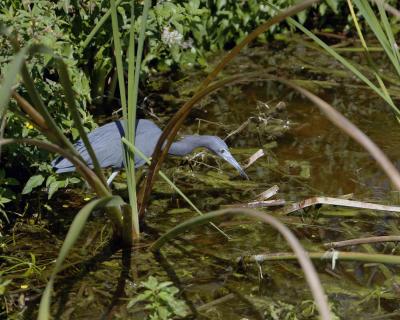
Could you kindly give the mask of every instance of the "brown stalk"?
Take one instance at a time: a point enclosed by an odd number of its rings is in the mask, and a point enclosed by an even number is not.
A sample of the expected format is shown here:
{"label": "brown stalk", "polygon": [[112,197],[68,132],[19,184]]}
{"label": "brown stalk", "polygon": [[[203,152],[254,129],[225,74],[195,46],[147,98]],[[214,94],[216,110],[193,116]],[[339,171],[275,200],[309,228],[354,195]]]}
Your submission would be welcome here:
{"label": "brown stalk", "polygon": [[[263,74],[260,72],[253,72],[249,73],[245,73],[240,75],[233,76],[216,82],[195,94],[180,110],[180,111],[186,106],[190,107],[185,113],[185,117],[190,113],[191,107],[199,101],[204,97],[212,92],[217,90],[226,85],[231,85],[236,83],[248,81],[257,77],[260,78]],[[138,200],[139,214],[142,216],[144,213],[145,205],[151,192],[152,184],[146,184],[150,176],[148,176],[145,182],[145,184],[141,189],[138,196]],[[179,125],[172,128],[173,132],[173,137],[164,135],[168,140],[165,147],[162,152],[165,159],[164,153],[166,154],[176,134],[179,129]],[[157,164],[155,173],[157,173],[161,166],[162,161]],[[157,161],[152,161],[149,172],[149,175],[151,174],[151,169],[153,165]],[[165,129],[158,142],[159,144],[165,132]],[[263,79],[269,75],[263,75]]]}
{"label": "brown stalk", "polygon": [[38,111],[24,98],[20,95],[14,90],[13,89],[12,96],[17,102],[21,109],[30,116],[32,120],[40,129],[44,131],[48,131],[48,127],[44,119]]}
{"label": "brown stalk", "polygon": [[[139,215],[143,216],[156,175],[166,157],[168,151],[181,125],[188,115],[195,102],[196,94],[192,99],[185,103],[170,121],[160,137],[152,156],[154,160],[151,165],[144,186],[141,188],[138,199]],[[272,25],[276,24],[293,15],[309,7],[313,4],[319,2],[319,0],[306,0],[299,4],[291,7],[283,11],[260,26],[253,31],[229,52],[202,83],[199,88],[199,90],[203,90],[205,88],[215,79],[218,74],[240,51],[243,48],[261,34],[269,29]]]}

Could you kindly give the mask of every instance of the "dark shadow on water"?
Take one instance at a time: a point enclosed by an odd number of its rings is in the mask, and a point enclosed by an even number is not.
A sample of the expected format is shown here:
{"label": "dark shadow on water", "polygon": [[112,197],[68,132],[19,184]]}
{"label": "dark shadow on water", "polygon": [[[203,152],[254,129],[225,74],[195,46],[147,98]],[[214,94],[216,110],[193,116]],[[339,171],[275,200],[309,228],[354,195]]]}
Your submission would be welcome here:
{"label": "dark shadow on water", "polygon": [[103,320],[112,319],[113,310],[118,304],[119,299],[125,296],[125,289],[126,281],[129,277],[129,273],[131,265],[131,257],[132,253],[131,248],[127,247],[122,247],[122,268],[120,276],[115,290],[110,303],[106,310],[100,319]]}
{"label": "dark shadow on water", "polygon": [[102,262],[106,261],[120,249],[120,245],[113,241],[107,245],[97,254],[91,258],[81,264],[79,272],[64,279],[63,278],[63,283],[58,284],[60,293],[57,300],[58,308],[54,319],[60,319],[64,311],[64,307],[67,303],[70,294],[75,284],[85,278],[89,273],[94,271],[98,269]]}
{"label": "dark shadow on water", "polygon": [[[74,285],[84,278],[92,271],[97,270],[102,262],[107,260],[120,249],[119,244],[112,242],[107,245],[97,254],[81,264],[79,273],[64,278],[62,282],[57,282],[57,286],[59,294],[56,299],[55,303],[59,305],[56,313],[53,319],[60,319],[64,311],[64,308],[68,300]],[[30,301],[30,302],[24,315],[24,319],[35,319],[35,311],[37,311],[37,307],[38,299],[34,299]],[[40,300],[41,295],[37,296]]]}

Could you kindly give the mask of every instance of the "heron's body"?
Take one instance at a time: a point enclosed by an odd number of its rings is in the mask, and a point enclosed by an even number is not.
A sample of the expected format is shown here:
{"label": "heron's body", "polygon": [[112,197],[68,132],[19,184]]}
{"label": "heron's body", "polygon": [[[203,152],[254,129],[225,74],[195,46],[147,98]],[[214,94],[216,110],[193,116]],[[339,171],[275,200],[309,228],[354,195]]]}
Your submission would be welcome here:
{"label": "heron's body", "polygon": [[[125,121],[122,120],[106,124],[94,130],[88,134],[88,138],[93,148],[101,167],[105,168],[108,167],[118,170],[124,167],[123,150],[121,139],[125,131]],[[167,153],[179,156],[184,156],[199,147],[204,147],[210,150],[230,163],[239,171],[241,175],[247,177],[243,170],[230,153],[228,148],[224,141],[218,137],[214,136],[198,135],[185,136],[182,140],[173,143]],[[156,124],[149,120],[145,119],[140,119],[137,123],[135,137],[135,145],[146,157],[151,157],[162,131]],[[68,160],[62,157],[58,157],[51,163],[58,173],[70,172],[75,171],[75,166]],[[74,146],[83,159],[89,167],[93,167],[91,158],[82,140],[79,140]],[[135,154],[135,167],[139,167],[145,164],[144,160]]]}

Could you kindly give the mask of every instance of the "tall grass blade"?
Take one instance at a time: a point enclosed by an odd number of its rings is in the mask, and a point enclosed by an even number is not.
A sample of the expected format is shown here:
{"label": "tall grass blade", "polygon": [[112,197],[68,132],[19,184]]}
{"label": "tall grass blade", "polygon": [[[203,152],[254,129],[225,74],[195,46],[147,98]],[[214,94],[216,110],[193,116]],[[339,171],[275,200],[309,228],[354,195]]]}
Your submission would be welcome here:
{"label": "tall grass blade", "polygon": [[114,52],[116,60],[116,65],[118,78],[118,82],[120,94],[120,99],[123,112],[123,118],[128,119],[127,115],[127,111],[126,92],[124,78],[124,72],[122,56],[122,51],[120,38],[120,34],[118,24],[118,17],[117,13],[115,0],[111,0],[111,9],[112,27],[114,46]]}
{"label": "tall grass blade", "polygon": [[387,97],[383,91],[378,87],[374,84],[363,74],[354,66],[346,59],[339,54],[311,32],[292,18],[288,18],[288,22],[293,25],[304,33],[312,39],[328,53],[341,63],[362,81],[365,83],[376,93],[390,105],[398,116],[400,112],[390,97]]}
{"label": "tall grass blade", "polygon": [[[128,112],[127,110],[128,141],[134,145],[135,139],[135,129],[137,104],[141,66],[147,18],[151,2],[152,1],[146,0],[144,4],[139,35],[137,52],[135,57],[135,43],[134,20],[135,16],[134,11],[134,2],[132,2],[131,9],[131,19],[130,40],[128,52]],[[135,178],[134,153],[127,153],[127,157],[128,184],[130,203],[132,210],[132,220],[136,235],[139,235],[139,216],[137,206],[136,185]]]}
{"label": "tall grass blade", "polygon": [[320,314],[321,318],[325,320],[332,319],[329,306],[328,305],[325,294],[316,271],[309,257],[299,241],[287,227],[277,219],[263,212],[251,209],[240,208],[242,209],[228,209],[215,211],[207,213],[199,217],[192,218],[180,224],[169,231],[157,240],[150,248],[151,250],[156,251],[160,249],[166,242],[176,237],[180,234],[188,230],[206,223],[216,218],[222,217],[242,215],[256,219],[270,225],[278,231],[285,239],[294,252],[303,270],[305,277],[313,295],[317,307]]}
{"label": "tall grass blade", "polygon": [[352,3],[351,0],[347,0],[348,6],[350,10],[353,21],[356,27],[357,32],[363,48],[364,48],[365,54],[368,64],[372,70],[372,71],[376,78],[381,89],[383,94],[386,96],[387,100],[389,100],[394,104],[392,99],[384,83],[372,58],[371,59],[370,51],[364,38],[356,15],[354,11],[354,8]]}
{"label": "tall grass blade", "polygon": [[111,196],[92,201],[83,207],[78,213],[74,219],[69,229],[58,256],[52,273],[42,296],[39,308],[38,320],[46,320],[50,319],[51,292],[52,292],[54,281],[57,274],[61,268],[68,253],[76,242],[83,229],[88,218],[92,211],[98,208],[106,206],[114,207],[124,204],[124,201],[118,196]]}
{"label": "tall grass blade", "polygon": [[13,86],[17,83],[17,77],[24,63],[27,54],[30,47],[28,46],[19,50],[19,52],[14,56],[12,60],[6,68],[5,73],[3,77],[0,89],[0,119],[2,119],[7,109],[11,95],[12,95],[12,90]]}
{"label": "tall grass blade", "polygon": [[[127,125],[127,139],[134,145],[135,139],[136,106],[136,99],[138,92],[138,87],[134,87],[135,71],[135,2],[131,1],[131,15],[128,54],[127,56],[128,60],[128,106],[126,123]],[[124,148],[124,153],[126,166],[129,201],[131,212],[131,218],[132,226],[135,232],[135,236],[139,237],[140,233],[139,220],[137,206],[136,184],[135,171],[134,156]]]}
{"label": "tall grass blade", "polygon": [[[393,52],[394,47],[393,47],[385,33],[380,23],[372,9],[368,1],[361,0],[354,0],[354,2],[364,17],[369,26],[384,49],[388,57],[391,61],[397,72],[400,76],[400,65],[397,59],[397,55]],[[392,31],[386,30],[390,33]]]}
{"label": "tall grass blade", "polygon": [[384,27],[385,33],[389,42],[391,48],[393,52],[393,54],[396,58],[396,65],[400,65],[400,55],[399,48],[396,41],[386,13],[384,5],[382,2],[378,2],[378,7],[380,14],[383,27]]}
{"label": "tall grass blade", "polygon": [[132,115],[130,112],[131,118],[129,124],[133,126],[136,118],[136,114],[137,100],[139,87],[139,83],[140,75],[144,44],[148,13],[151,5],[151,0],[145,0],[144,3],[143,11],[141,19],[141,25],[139,33],[138,43],[138,47],[136,57],[136,64],[135,68],[133,88],[129,86],[129,90],[132,90],[133,94],[132,99],[133,99],[132,104]]}

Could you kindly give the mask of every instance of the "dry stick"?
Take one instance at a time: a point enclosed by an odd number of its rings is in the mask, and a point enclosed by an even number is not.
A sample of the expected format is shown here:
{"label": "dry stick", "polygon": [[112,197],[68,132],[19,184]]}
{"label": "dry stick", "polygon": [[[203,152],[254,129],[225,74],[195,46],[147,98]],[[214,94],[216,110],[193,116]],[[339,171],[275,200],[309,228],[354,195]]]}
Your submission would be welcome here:
{"label": "dry stick", "polygon": [[263,149],[260,149],[256,152],[248,159],[247,164],[246,163],[243,167],[244,170],[248,168],[254,163],[261,157],[265,155]]}
{"label": "dry stick", "polygon": [[374,237],[370,237],[353,239],[341,241],[326,243],[323,245],[327,248],[337,248],[362,244],[374,243],[387,242],[399,242],[400,240],[400,236],[378,236]]}
{"label": "dry stick", "polygon": [[236,129],[228,134],[224,139],[225,140],[226,140],[232,136],[240,132],[246,127],[248,126],[250,122],[250,118],[248,119],[244,122]]}
{"label": "dry stick", "polygon": [[242,215],[249,216],[270,225],[282,235],[293,251],[304,273],[305,277],[315,301],[318,310],[322,319],[325,320],[332,319],[326,297],[316,271],[307,253],[302,246],[299,241],[290,230],[290,229],[276,218],[270,215],[251,209],[225,209],[211,212],[199,217],[193,218],[182,223],[171,230],[156,241],[150,248],[151,250],[156,251],[160,249],[166,242],[193,227],[204,224],[215,218],[230,215]]}
{"label": "dry stick", "polygon": [[[152,156],[154,160],[150,167],[149,172],[144,185],[140,192],[140,207],[139,214],[143,215],[157,172],[160,168],[175,137],[180,127],[192,108],[193,107],[196,95],[186,103],[182,107],[169,122],[159,139]],[[320,1],[318,0],[306,0],[299,4],[291,7],[283,11],[266,22],[257,28],[252,32],[229,52],[202,83],[199,90],[206,88],[214,80],[218,74],[240,51],[243,48],[261,34],[269,29],[272,25],[276,24],[293,15],[309,7],[313,4]]]}
{"label": "dry stick", "polygon": [[351,200],[329,197],[312,197],[314,198],[309,198],[293,204],[283,209],[283,214],[288,214],[298,210],[318,204],[324,204],[340,206],[358,208],[373,210],[393,212],[400,212],[400,206],[391,206],[372,203]]}
{"label": "dry stick", "polygon": [[356,141],[364,147],[377,162],[398,190],[400,190],[400,174],[396,168],[374,142],[371,141],[368,136],[364,134],[361,130],[339,112],[336,110],[323,100],[318,97],[307,90],[289,81],[282,79],[276,79],[279,81],[293,88],[298,91],[316,104],[319,108],[327,117],[331,122],[341,129]]}
{"label": "dry stick", "polygon": [[279,187],[276,185],[275,185],[264,191],[258,195],[257,194],[257,199],[260,201],[268,199],[275,195],[279,191]]}
{"label": "dry stick", "polygon": [[225,205],[221,205],[221,208],[263,208],[267,207],[284,206],[287,202],[283,199],[277,199],[275,200],[271,200],[255,201],[247,203],[238,203]]}

